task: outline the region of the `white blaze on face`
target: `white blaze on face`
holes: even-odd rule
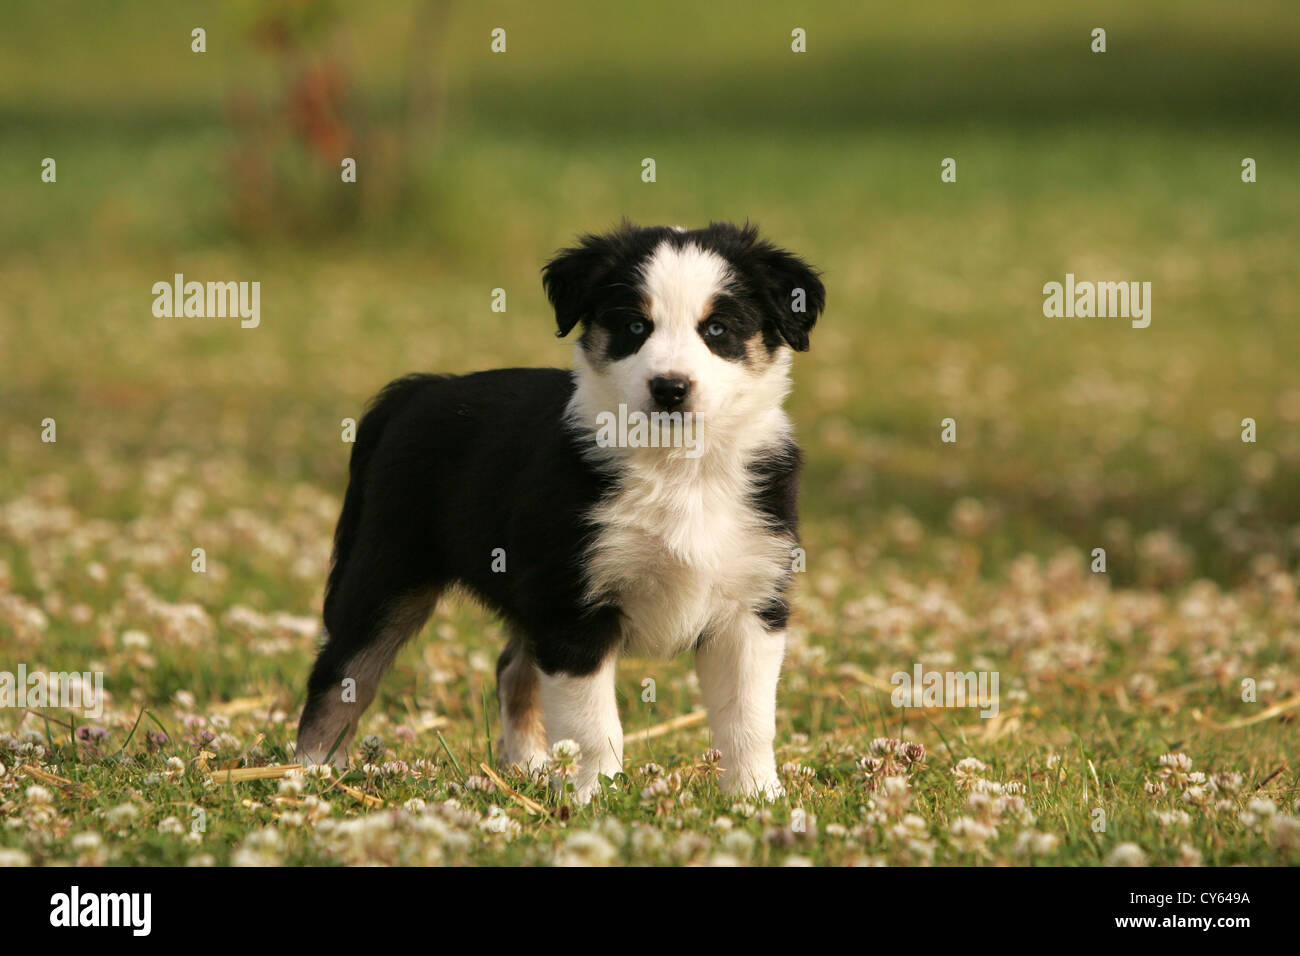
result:
[[[602,360],[602,335],[593,336],[575,345],[576,390],[570,413],[582,428],[591,428],[623,406],[628,413],[651,414],[657,409],[650,392],[650,381],[660,375],[687,379],[691,390],[680,412],[690,412],[695,430],[693,441],[706,450],[722,443],[735,450],[751,449],[769,443],[789,430],[781,405],[789,388],[790,350],[782,347],[770,354],[757,331],[753,333],[745,360],[721,357],[709,348],[699,330],[720,293],[737,294],[736,277],[728,261],[716,252],[691,244],[679,248],[667,241],[656,248],[627,281],[636,286],[642,308],[654,328],[635,354],[609,361]],[[673,457],[654,454],[652,459]]]
[[[726,290],[731,280],[729,264],[716,253],[690,245],[679,248],[664,242],[642,266],[640,286],[653,330],[647,342],[624,363],[629,369],[618,374],[627,376],[623,383],[631,407],[649,407],[649,381],[657,376],[683,377],[689,381],[692,390],[687,402],[688,409],[706,415],[714,410],[728,379],[741,370],[723,368],[737,364],[719,357],[709,350],[699,332],[699,325],[707,317],[713,298]]]

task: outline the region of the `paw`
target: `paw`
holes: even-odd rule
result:
[[[544,775],[548,759],[546,753],[540,749],[511,747],[507,745],[498,750],[499,755],[498,763],[504,770],[512,770],[517,773],[531,778]]]
[[[593,798],[601,792],[601,787],[599,778],[597,778],[576,788],[573,795],[575,803],[585,806],[591,802]]]
[[[300,742],[295,749],[295,755],[298,762],[305,768],[329,763],[335,770],[342,771],[347,770],[348,756],[346,750],[340,746],[335,752],[332,759],[327,761],[328,748],[317,746],[305,746]]]
[[[784,797],[786,793],[782,785],[777,778],[773,777],[771,779],[755,785],[753,792],[749,795],[770,801],[776,801]]]
[[[730,784],[727,779],[728,774],[724,773],[722,787],[724,792],[747,798],[775,801],[785,796],[785,790],[775,773],[732,777]]]
[[[562,777],[557,775],[552,776],[550,781],[552,788],[560,792],[564,791],[566,782],[574,783],[573,799],[576,804],[586,806],[591,800],[602,792],[602,776],[611,777],[620,770],[603,770],[588,776],[580,776],[577,780],[569,781]],[[617,785],[611,782],[610,789],[617,789]]]
[[[601,790],[599,777],[585,778],[578,780],[571,780],[561,775],[554,774],[549,777],[550,788],[557,793],[564,794],[567,790],[567,784],[573,783],[572,799],[577,805],[587,805]]]

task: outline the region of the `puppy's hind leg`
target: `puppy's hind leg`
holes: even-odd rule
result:
[[[513,635],[497,661],[498,693],[502,731],[498,746],[502,764],[507,767],[514,766],[527,773],[534,773],[543,769],[547,759],[546,736],[540,705],[538,674],[531,651],[522,635]]]
[[[368,600],[359,607],[326,614],[327,640],[317,659],[308,682],[308,698],[298,726],[297,759],[304,764],[331,762],[340,769],[346,766],[348,749],[363,712],[373,700],[380,680],[404,642],[422,627],[436,601],[436,591],[395,597],[386,604]]]

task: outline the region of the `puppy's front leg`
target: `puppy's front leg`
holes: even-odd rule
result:
[[[578,743],[581,749],[578,771],[573,778],[579,802],[586,803],[600,790],[598,775],[612,776],[622,770],[623,734],[617,708],[615,685],[616,654],[611,652],[596,671],[587,676],[574,676],[558,673],[549,675],[539,670],[539,696],[547,739],[552,747],[559,740],[570,739]]]
[[[756,616],[750,615],[708,636],[697,652],[696,667],[716,747],[721,752],[722,786],[725,791],[776,798],[784,794],[776,772],[774,753],[776,690],[785,648],[785,630],[767,631]]]

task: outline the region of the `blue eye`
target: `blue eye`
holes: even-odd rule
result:
[[[726,333],[726,328],[722,323],[714,321],[709,323],[706,327],[705,331],[708,336],[713,337],[717,337]]]
[[[644,334],[646,330],[646,322],[639,320],[634,320],[627,325],[628,332],[635,336],[639,336]]]

